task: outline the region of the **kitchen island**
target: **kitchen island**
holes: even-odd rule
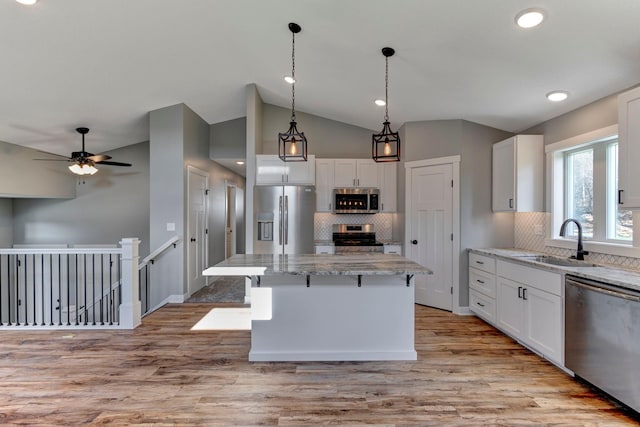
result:
[[[414,274],[432,274],[430,270],[402,256],[376,254],[321,255],[289,255],[257,254],[253,255],[236,255],[204,271],[203,275],[228,276],[248,276],[252,279],[251,296],[252,321],[250,361],[353,361],[376,360],[416,360],[414,341]]]

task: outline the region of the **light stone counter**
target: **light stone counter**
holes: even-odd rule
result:
[[[540,262],[527,258],[536,255],[549,255],[542,253],[517,249],[506,249],[484,248],[482,249],[470,249],[470,252],[518,263],[563,274],[569,274],[575,276],[602,282],[633,290],[640,291],[640,272],[618,268],[612,266],[600,265],[595,267],[567,266],[560,266]]]
[[[378,275],[382,276],[397,275],[432,274],[432,271],[404,257],[398,256],[390,256],[378,253],[361,253],[357,254],[338,254],[334,255],[318,254],[306,254],[284,255],[264,254],[236,255],[204,271],[203,275],[261,275],[255,273],[255,268],[264,268],[263,275],[326,275],[367,276]]]

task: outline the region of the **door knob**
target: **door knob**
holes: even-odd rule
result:
[[[194,238],[190,238],[191,243],[192,242],[195,242],[197,240]]]
[[[411,243],[415,245],[419,242],[416,240],[412,240]]]

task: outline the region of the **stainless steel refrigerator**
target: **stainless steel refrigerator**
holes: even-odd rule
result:
[[[315,186],[255,186],[254,191],[254,211],[255,215],[254,238],[254,253],[259,254],[314,254],[314,224],[315,202]]]

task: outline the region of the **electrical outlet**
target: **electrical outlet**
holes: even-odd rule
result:
[[[539,224],[534,226],[534,234],[540,236],[544,235],[544,226]]]

